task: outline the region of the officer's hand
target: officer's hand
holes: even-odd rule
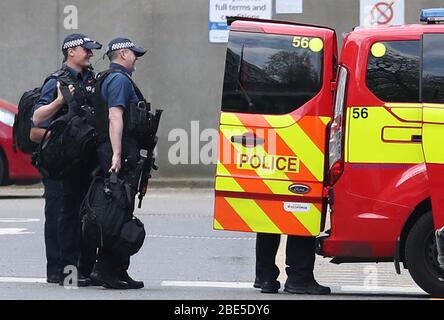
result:
[[[119,156],[114,156],[113,154],[111,167],[109,171],[109,172],[116,171],[114,172],[119,172],[121,168],[121,157]]]
[[[61,107],[65,102],[63,96],[60,89],[61,85],[59,81],[57,83],[57,91],[58,91],[56,100]],[[75,93],[75,87],[73,85],[69,85],[68,87],[72,95],[73,94]]]

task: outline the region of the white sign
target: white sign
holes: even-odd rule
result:
[[[224,43],[228,42],[228,27],[226,17],[231,16],[248,17],[252,18],[271,19],[272,15],[272,0],[209,0],[209,38],[211,43]]]
[[[276,0],[276,13],[279,14],[298,14],[303,13],[303,1],[301,0]]]
[[[298,212],[309,212],[310,210],[311,204],[307,203],[291,202],[284,202],[284,210],[287,212],[297,213]]]
[[[397,25],[401,25],[405,23],[405,0],[360,0],[360,25],[363,26]]]

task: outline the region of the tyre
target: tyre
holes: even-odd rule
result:
[[[5,158],[3,153],[0,148],[0,186],[2,186],[8,184],[8,170],[6,158]]]
[[[405,247],[405,257],[407,267],[414,281],[425,291],[433,296],[440,297],[444,297],[444,271],[439,266],[437,259],[437,252],[434,231],[434,226],[432,212],[430,211],[420,217],[413,226],[407,237]]]

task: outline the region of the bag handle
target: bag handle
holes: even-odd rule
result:
[[[65,85],[61,85],[60,88],[60,90],[65,101],[68,105],[68,114],[72,115],[73,114],[78,114],[79,108],[79,107],[73,95],[69,89],[69,87]]]

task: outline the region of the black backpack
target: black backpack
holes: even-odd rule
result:
[[[18,112],[15,117],[13,128],[13,145],[14,151],[19,150],[25,153],[31,154],[37,150],[38,144],[30,140],[30,134],[32,121],[33,109],[35,105],[41,97],[41,89],[50,79],[56,79],[64,84],[68,84],[72,82],[72,80],[66,70],[63,67],[46,78],[42,86],[26,92],[22,95],[18,105]]]

